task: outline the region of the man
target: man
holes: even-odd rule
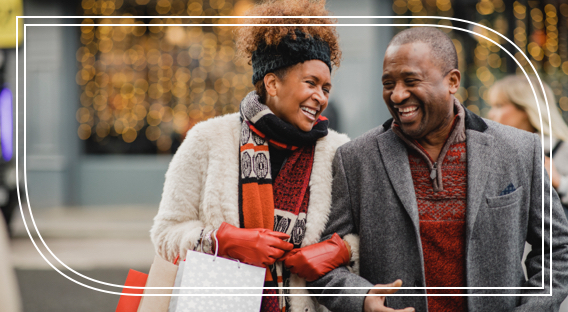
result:
[[[477,294],[481,296],[359,296],[322,296],[317,299],[334,312],[349,311],[414,311],[555,311],[568,293],[568,225],[556,192],[552,198],[552,220],[550,214],[549,181],[542,181],[541,147],[538,136],[480,118],[462,106],[454,97],[460,85],[461,75],[457,68],[457,55],[450,37],[433,28],[422,27],[405,30],[394,37],[387,48],[383,68],[383,97],[393,118],[377,128],[339,148],[333,164],[332,212],[321,239],[326,240],[335,232],[342,236],[352,233],[359,235],[360,276],[351,273],[343,266],[308,285],[320,287],[360,287],[387,286],[395,289],[330,290],[312,290],[324,294],[346,293],[393,294],[400,285],[419,289],[399,288],[397,294]],[[526,260],[528,280],[524,275],[521,262],[526,241],[533,247]],[[552,273],[552,296],[482,296],[486,294],[549,294]],[[482,289],[488,287],[544,287],[544,289]],[[477,287],[481,289],[427,289],[423,287]],[[549,230],[552,223],[552,241]]]

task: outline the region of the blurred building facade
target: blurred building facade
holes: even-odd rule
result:
[[[24,161],[24,128],[26,132],[26,162],[27,184],[32,207],[117,205],[134,204],[157,206],[169,161],[186,133],[195,123],[219,115],[237,111],[241,99],[252,89],[250,66],[236,57],[232,26],[168,26],[168,24],[229,23],[235,22],[221,16],[240,15],[254,2],[247,0],[64,0],[54,1],[24,0],[24,14],[28,16],[101,16],[101,18],[47,19],[29,19],[26,36],[26,89],[24,94],[24,54],[21,46],[19,58],[19,143],[20,159]],[[476,22],[494,29],[509,38],[525,52],[540,74],[552,87],[565,117],[568,113],[568,5],[567,1],[519,0],[511,3],[500,0],[404,0],[384,1],[362,0],[353,1],[329,0],[326,5],[335,16],[448,16]],[[384,52],[389,41],[395,33],[407,27],[352,27],[338,26],[344,56],[341,68],[332,75],[334,87],[330,101],[334,104],[337,130],[355,137],[391,118],[382,99],[381,75]],[[458,30],[444,29],[452,38],[459,54],[459,63],[463,81],[457,97],[470,109],[483,117],[489,108],[485,102],[488,88],[501,77],[521,71],[515,63],[503,50],[488,41]],[[512,51],[512,47],[501,38],[477,26],[437,19],[405,18],[396,23],[429,23],[459,27],[482,33]],[[15,50],[7,52],[6,81],[15,87]],[[339,23],[393,23],[390,19],[343,20]],[[528,63],[519,52],[512,53],[530,74]],[[32,26],[41,23],[81,24],[85,26]],[[141,26],[107,26],[111,23],[133,23]],[[199,15],[216,15],[220,19],[206,20]],[[110,15],[126,16],[122,19],[103,18]],[[131,19],[125,15],[149,17]]]
[[[97,26],[26,26],[26,76],[24,93],[24,53],[21,45],[19,57],[19,118],[20,160],[24,160],[24,128],[26,132],[26,180],[32,208],[63,206],[91,206],[131,204],[157,206],[160,199],[165,172],[173,153],[189,128],[201,120],[236,111],[242,97],[252,89],[250,66],[235,58],[233,27],[213,26],[166,26],[172,23],[197,23],[209,21],[201,19],[165,18],[176,15],[240,15],[251,3],[247,1],[148,1],[144,0],[104,1],[97,0],[44,2],[35,0],[24,0],[24,14],[28,16],[60,16],[119,15],[164,16],[164,18],[94,19],[28,19],[25,24],[97,24]],[[332,76],[334,89],[332,96],[338,118],[337,129],[355,137],[380,124],[390,116],[381,98],[380,79],[384,50],[392,35],[392,27],[338,27],[344,56],[341,68]],[[329,1],[327,5],[334,15],[390,15],[392,3],[361,0],[356,5],[342,1]],[[7,73],[15,73],[15,51],[9,51]],[[153,26],[103,26],[109,23],[147,23]],[[15,75],[9,75],[10,85],[15,86]],[[218,19],[213,23],[232,23],[227,19]]]

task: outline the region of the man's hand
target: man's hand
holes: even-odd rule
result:
[[[414,308],[408,307],[404,309],[400,310],[396,310],[391,308],[385,307],[384,303],[385,303],[386,296],[367,296],[364,301],[364,312],[391,312],[395,311],[406,312],[415,312]],[[371,289],[367,294],[392,294],[398,291],[396,289]],[[403,282],[399,279],[394,282],[390,284],[378,284],[374,287],[401,287]]]

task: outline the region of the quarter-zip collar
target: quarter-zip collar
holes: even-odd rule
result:
[[[392,129],[395,134],[404,141],[408,148],[417,152],[424,160],[428,166],[433,185],[434,192],[443,191],[442,167],[444,159],[449,149],[452,144],[461,143],[466,141],[465,126],[466,112],[463,106],[455,99],[454,104],[455,115],[452,128],[452,129],[442,148],[437,160],[434,161],[427,152],[416,140],[406,136],[400,129],[400,127],[395,120],[392,124]]]

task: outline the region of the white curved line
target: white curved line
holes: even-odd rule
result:
[[[27,163],[24,156],[24,177],[26,188],[26,198],[28,202],[28,208],[32,222],[37,233],[44,246],[55,259],[66,268],[72,272],[90,281],[113,287],[133,289],[209,289],[208,287],[146,287],[126,286],[103,282],[84,275],[70,268],[54,255],[45,242],[38,229],[32,214],[27,185]],[[509,55],[517,64],[525,75],[534,94],[537,102],[536,93],[527,73],[516,58],[507,50],[503,48],[500,44],[489,38],[481,34],[465,29],[452,26],[435,24],[333,24],[337,26],[421,26],[445,28],[463,31],[484,38],[499,47]],[[446,17],[415,16],[407,17],[398,16],[348,17],[342,16],[333,18],[393,18],[397,19],[406,18],[422,18],[454,20],[474,25],[479,26],[496,34],[503,38],[515,47],[525,58],[535,73],[543,91],[544,96],[547,107],[549,119],[550,121],[550,115],[548,103],[541,80],[533,65],[525,54],[519,47],[506,37],[490,28],[477,23],[459,19]],[[111,294],[140,296],[142,294],[127,294],[103,290],[79,282],[69,277],[51,264],[39,249],[29,231],[24,215],[19,192],[19,174],[17,170],[18,192],[18,199],[22,216],[26,230],[35,247],[46,262],[56,271],[70,280],[78,284],[87,288]],[[447,288],[448,289],[544,289],[544,274],[542,279],[543,287],[469,287]],[[24,155],[27,155],[26,119],[24,118]],[[46,24],[44,25],[34,24],[32,25],[24,25],[24,38],[26,33],[26,26],[55,26],[55,24]],[[228,289],[264,289],[264,287],[237,287]],[[58,24],[61,26],[85,26],[90,24]],[[339,287],[329,288],[326,289],[359,289],[356,287]],[[293,287],[293,289],[319,289],[316,287]],[[276,26],[273,24],[249,24],[252,26]],[[259,18],[298,18],[296,17],[272,17],[260,16]],[[227,26],[227,24],[202,24],[209,26]],[[447,289],[442,287],[425,287],[422,289]],[[170,294],[147,294],[151,296],[155,295],[162,296],[173,296]],[[306,24],[306,26],[325,26],[325,24]],[[26,87],[24,83],[24,104],[26,104]],[[26,64],[24,61],[24,81],[26,81]],[[538,108],[540,121],[542,126],[542,118],[539,106]],[[211,17],[210,18],[242,18],[244,17]],[[182,24],[185,26],[200,26],[197,24]],[[230,24],[230,26],[245,26],[245,24]],[[211,289],[225,289],[225,287],[212,287]],[[286,287],[275,287],[270,289],[286,289]],[[174,24],[159,24],[163,26],[174,26]],[[278,24],[278,26],[293,25],[297,24]],[[322,17],[306,17],[302,16],[302,18],[324,18]],[[420,289],[422,288],[409,287],[405,289]],[[115,26],[129,26],[126,24],[118,24]],[[146,25],[149,24],[131,24],[135,26]],[[26,106],[24,105],[24,116],[26,115]],[[37,18],[54,18],[45,16]],[[24,51],[26,48],[26,43],[24,39]],[[544,160],[544,149],[541,156]],[[544,183],[541,190],[544,194]],[[126,18],[117,16],[111,18]],[[93,24],[100,27],[103,24]],[[550,190],[550,196],[552,199],[552,190]],[[544,140],[543,133],[540,140]],[[544,168],[542,174],[544,182]],[[549,129],[551,129],[551,124],[549,121]],[[542,201],[544,210],[544,197]],[[544,269],[544,256],[542,266]],[[82,16],[78,18],[90,18]],[[18,159],[16,159],[16,165],[18,165]],[[543,233],[544,231],[544,219],[543,221]],[[552,240],[552,229],[550,235]],[[98,18],[107,18],[105,17],[95,17]],[[179,18],[177,17],[167,17],[170,18]],[[210,17],[198,17],[201,18],[208,18]],[[258,17],[246,17],[249,18],[256,18]],[[542,239],[544,245],[544,236]],[[15,140],[18,141],[17,135]]]

